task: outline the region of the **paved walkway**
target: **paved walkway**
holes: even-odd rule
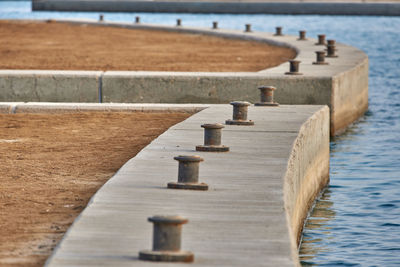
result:
[[[192,251],[195,255],[194,266],[293,266],[298,263],[292,259],[291,251],[292,247],[284,205],[284,197],[283,184],[294,142],[298,136],[301,127],[314,113],[325,114],[318,128],[325,128],[325,146],[329,145],[328,109],[320,106],[249,107],[249,119],[255,120],[255,126],[226,126],[222,136],[223,144],[230,147],[231,151],[227,153],[211,153],[194,151],[195,146],[203,143],[203,129],[199,126],[204,123],[223,122],[227,119],[231,119],[232,109],[231,105],[212,105],[173,127],[163,134],[122,167],[95,195],[88,206],[72,226],[51,258],[47,261],[47,266],[160,266],[159,263],[138,261],[138,251],[145,249],[150,249],[152,245],[152,224],[147,222],[147,218],[154,215],[181,215],[189,219],[189,223],[183,226],[183,242],[182,249]],[[200,164],[200,181],[209,184],[209,191],[191,191],[166,189],[166,184],[177,179],[177,163],[172,157],[179,155],[192,155],[199,154],[205,161]],[[166,264],[161,266],[181,266],[181,264]]]

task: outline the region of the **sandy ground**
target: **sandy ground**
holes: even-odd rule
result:
[[[220,72],[237,71],[257,71],[275,66],[295,57],[295,51],[288,48],[283,48],[255,42],[226,39],[201,35],[172,33],[159,31],[139,30],[116,28],[72,25],[49,22],[26,22],[0,21],[0,69],[47,69],[70,70],[136,70],[159,71],[216,71]]]
[[[28,114],[0,115],[0,266],[42,266],[69,226],[86,205],[89,199],[127,160],[135,156],[140,150],[168,128],[189,116],[188,114],[136,113],[76,113],[74,114]]]

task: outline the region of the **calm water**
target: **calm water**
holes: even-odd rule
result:
[[[400,17],[318,16],[238,15],[216,15],[125,13],[104,13],[106,20],[121,21],[132,21],[136,15],[140,15],[143,22],[174,25],[176,18],[181,18],[184,25],[210,27],[213,21],[219,21],[220,27],[242,29],[246,23],[252,23],[254,31],[274,31],[274,26],[284,26],[284,32],[297,35],[298,30],[306,29],[309,37],[325,32],[329,38],[358,47],[369,55],[370,63],[369,89],[370,101],[369,111],[359,122],[355,124],[344,134],[331,142],[331,184],[321,196],[309,218],[305,228],[301,250],[301,258],[304,266],[400,266]],[[0,1],[0,19],[13,18],[21,19],[42,18],[98,18],[99,13],[72,12],[30,12],[30,2],[8,2]]]

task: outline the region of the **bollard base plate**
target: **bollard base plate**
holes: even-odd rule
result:
[[[258,106],[279,106],[279,103],[275,102],[258,102],[260,103],[256,103],[253,105]]]
[[[204,191],[208,190],[208,185],[204,183],[185,183],[173,182],[169,182],[167,186],[168,188],[173,189],[177,189],[194,190],[200,190]]]
[[[139,259],[142,260],[148,261],[169,262],[193,262],[194,258],[194,254],[192,252],[188,251],[160,251],[144,250],[139,252]]]
[[[237,125],[250,126],[254,125],[254,121],[249,120],[243,121],[245,120],[227,120],[226,119],[225,124],[230,125]]]
[[[285,72],[285,75],[304,75],[302,73],[298,72]]]
[[[329,58],[336,58],[339,56],[335,55],[327,55],[324,57]]]
[[[329,65],[329,63],[327,62],[314,62],[311,64],[316,65]]]
[[[229,151],[229,147],[221,145],[222,146],[211,146],[203,145],[199,145],[197,146],[196,147],[196,151],[213,152],[227,152]]]
[[[315,43],[315,45],[326,45],[326,43]]]

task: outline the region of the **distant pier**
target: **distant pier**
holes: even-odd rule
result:
[[[240,14],[278,14],[301,15],[358,15],[381,16],[400,16],[400,1],[385,2],[377,0],[367,1],[351,1],[340,2],[332,0],[314,2],[310,1],[252,0],[210,0],[206,1],[194,0],[177,1],[161,0],[156,1],[136,0],[71,0],[67,1],[59,0],[32,0],[32,10],[63,11],[86,11],[109,12],[147,12],[170,13],[217,13]]]

